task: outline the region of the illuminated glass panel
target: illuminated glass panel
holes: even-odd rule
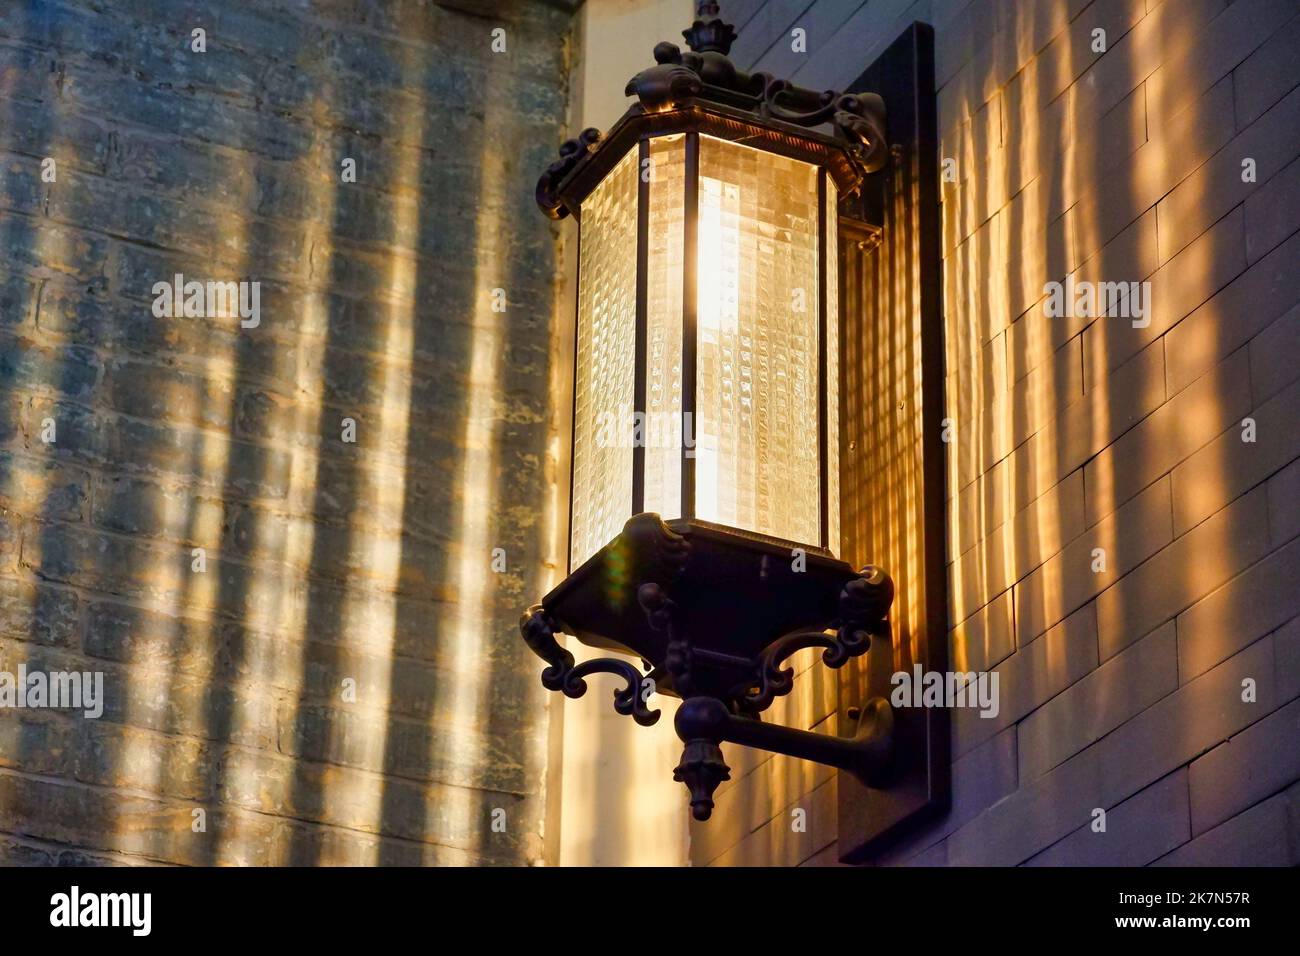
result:
[[[820,544],[818,406],[818,251],[821,238],[816,168],[805,163],[702,135],[700,147],[696,432],[696,517],[801,543]]]
[[[650,141],[651,167],[647,269],[647,353],[645,439],[645,487],[644,510],[669,518],[681,517],[683,235],[684,231],[684,136],[679,134]]]
[[[636,150],[631,151],[583,202],[581,211],[579,304],[578,308],[573,455],[573,506],[571,517],[571,565],[575,568],[615,537],[632,512],[633,459],[631,434],[635,355],[638,180]]]

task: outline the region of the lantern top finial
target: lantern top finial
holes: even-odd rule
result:
[[[719,4],[714,0],[699,0],[697,7],[697,17],[691,27],[682,32],[690,49],[696,53],[716,52],[725,56],[729,54],[732,44],[738,36],[732,25],[721,20]]]

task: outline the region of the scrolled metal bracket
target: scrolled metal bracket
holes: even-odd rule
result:
[[[520,629],[524,641],[532,651],[550,665],[542,671],[541,682],[546,689],[561,692],[571,699],[578,699],[586,693],[587,685],[585,678],[596,673],[609,673],[624,678],[626,685],[614,691],[614,706],[617,713],[632,717],[640,726],[652,726],[660,719],[661,711],[647,708],[642,690],[642,682],[646,677],[630,663],[612,658],[598,658],[575,664],[574,657],[555,640],[557,628],[541,606],[533,606],[521,616]]]
[[[840,619],[830,625],[836,631],[832,634],[826,629],[801,631],[786,635],[769,646],[760,656],[758,685],[744,696],[743,709],[749,713],[758,713],[770,706],[776,697],[788,695],[794,687],[794,670],[781,666],[797,651],[812,647],[823,647],[822,663],[837,670],[850,660],[864,654],[870,649],[872,634],[889,633],[884,620],[893,599],[893,582],[882,569],[869,565],[861,571],[859,576],[846,584],[840,595]]]
[[[675,729],[685,748],[673,778],[689,786],[693,817],[702,821],[711,817],[715,788],[730,775],[719,745],[730,742],[826,764],[852,773],[865,783],[878,783],[887,777],[893,754],[893,711],[884,698],[871,698],[861,714],[856,735],[849,739],[763,723],[755,717],[778,697],[791,693],[794,683],[794,670],[781,665],[801,648],[824,647],[822,662],[834,669],[869,651],[873,635],[889,637],[887,615],[895,594],[892,579],[880,567],[868,566],[844,585],[839,598],[839,618],[824,629],[798,631],[776,640],[759,655],[757,686],[730,706],[716,697],[687,696],[675,719]]]
[[[801,629],[778,638],[749,660],[694,647],[679,606],[669,591],[690,564],[691,542],[670,530],[655,514],[631,518],[625,530],[627,545],[647,557],[640,566],[652,577],[635,588],[636,600],[650,629],[662,637],[651,675],[643,675],[628,662],[604,658],[575,665],[573,656],[556,642],[557,626],[542,606],[535,606],[521,617],[520,631],[529,647],[549,665],[542,673],[542,685],[576,699],[586,691],[585,676],[601,671],[623,676],[627,686],[615,692],[615,710],[646,726],[655,723],[661,712],[647,710],[640,687],[646,676],[669,681],[663,687],[684,700],[673,723],[684,748],[673,778],[688,787],[693,816],[702,821],[712,816],[714,790],[731,775],[719,745],[729,742],[826,764],[849,772],[865,782],[879,782],[887,778],[893,754],[893,712],[882,697],[867,701],[853,738],[845,738],[764,723],[756,715],[794,688],[794,670],[783,665],[798,649],[823,647],[822,662],[834,669],[868,652],[874,638],[889,638],[888,614],[894,595],[893,580],[881,569],[870,565],[844,583],[838,597],[838,615],[822,629]],[[721,663],[752,675],[727,693],[705,676]]]

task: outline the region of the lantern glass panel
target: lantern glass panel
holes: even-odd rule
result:
[[[798,542],[820,545],[819,338],[819,243],[822,239],[817,168],[809,164],[701,134],[699,156],[696,443],[696,516],[708,521]]]
[[[651,139],[649,146],[650,166],[647,265],[646,415],[644,422],[645,465],[644,510],[669,518],[681,516],[681,488],[683,424],[682,419],[683,275],[684,206],[685,164],[683,134]]]
[[[633,402],[636,322],[637,224],[638,185],[636,151],[626,155],[582,204],[580,235],[580,272],[575,384],[573,459],[573,502],[570,537],[572,566],[576,567],[615,537],[632,512],[633,451],[627,424]]]

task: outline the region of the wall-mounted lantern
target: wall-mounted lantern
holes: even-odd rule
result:
[[[862,706],[856,736],[844,738],[762,723],[759,714],[794,685],[786,660],[800,648],[823,647],[822,661],[834,668],[867,651],[874,635],[887,637],[893,583],[880,568],[855,569],[840,559],[837,209],[889,160],[882,98],[871,93],[814,92],[765,75],[740,72],[727,57],[736,32],[719,18],[717,3],[702,2],[684,53],[669,42],[654,47],[656,65],[634,76],[626,90],[638,100],[605,136],[589,129],[567,144],[537,184],[537,200],[548,216],[578,220],[580,248],[573,424],[570,575],[520,622],[526,644],[550,665],[541,674],[544,686],[578,698],[592,672],[623,676],[614,706],[644,725],[660,716],[646,707],[646,688],[684,698],[674,725],[685,746],[674,777],[688,785],[694,817],[708,819],[716,786],[730,775],[718,744],[728,741],[833,765],[870,782],[888,777],[893,749],[893,713],[881,696]],[[554,640],[558,632],[642,658],[647,672],[614,658],[579,663]]]

